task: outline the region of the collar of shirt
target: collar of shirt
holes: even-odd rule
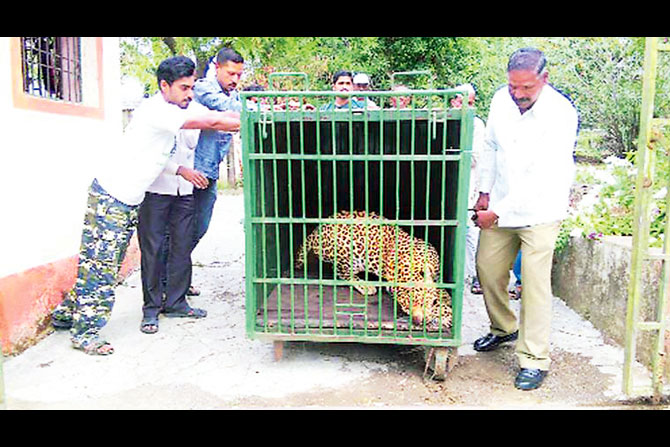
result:
[[[541,91],[535,103],[523,115],[519,112],[522,117],[528,115],[534,118],[541,119],[547,115],[547,114],[551,115],[551,93],[545,94],[552,87],[549,85],[545,85]]]
[[[501,96],[504,98],[504,113],[510,118],[514,117],[518,119],[534,119],[532,118],[540,119],[544,117],[547,113],[551,113],[551,105],[546,103],[551,103],[551,98],[547,99],[552,94],[545,94],[550,86],[546,84],[542,89],[535,102],[530,109],[523,113],[519,109],[519,108],[512,98],[507,89],[505,89],[507,93]]]

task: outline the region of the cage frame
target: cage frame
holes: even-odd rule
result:
[[[388,97],[412,95],[410,109],[370,109],[367,105],[362,109],[349,108],[343,111],[301,110],[252,110],[243,106],[241,116],[242,155],[244,176],[245,284],[246,331],[249,338],[280,343],[289,341],[326,342],[348,342],[382,344],[419,345],[429,348],[426,362],[443,363],[444,347],[454,351],[461,343],[462,307],[463,303],[465,238],[474,118],[474,110],[465,100],[462,109],[450,108],[449,99],[457,95],[467,96],[468,92],[456,89],[430,89],[398,92],[390,91],[343,92],[323,91],[259,91],[241,93],[243,105],[249,98],[284,98],[287,104],[290,98],[298,98],[299,105],[310,99],[332,99],[337,96],[363,97],[385,101]],[[408,331],[380,331],[372,334],[367,328],[342,331],[319,328],[312,330],[297,330],[294,326],[274,328],[260,327],[257,320],[260,305],[257,285],[266,288],[273,284],[295,287],[320,286],[352,286],[349,282],[338,279],[328,280],[321,277],[315,282],[307,278],[281,277],[280,267],[276,278],[260,277],[255,273],[257,261],[253,255],[259,252],[258,227],[296,223],[291,210],[289,217],[268,216],[255,212],[258,204],[258,183],[263,181],[262,162],[274,163],[275,174],[279,160],[303,163],[310,160],[321,162],[380,162],[390,161],[415,163],[425,161],[429,169],[431,163],[457,163],[458,184],[456,194],[455,215],[438,223],[428,218],[426,222],[408,221],[396,218],[390,220],[399,225],[438,225],[453,228],[452,281],[444,282],[442,277],[437,286],[451,291],[453,320],[448,335],[440,329],[435,333],[423,329],[413,330],[411,323]],[[277,126],[285,122],[286,133],[290,134],[291,123],[297,123],[301,133],[305,128],[305,123],[313,123],[317,130],[323,127],[323,123],[330,123],[333,130],[338,123],[344,123],[353,132],[354,125],[362,126],[365,134],[365,154],[337,154],[334,148],[331,154],[307,154],[302,146],[297,154],[289,148],[286,153],[276,153],[276,140],[272,142],[274,153],[263,153],[255,151],[259,144],[257,139],[277,139]],[[447,122],[459,122],[458,149],[443,147],[441,154],[415,154],[382,154],[370,154],[367,146],[370,123],[379,123],[380,129],[387,123],[394,123],[398,133],[402,122],[410,121],[413,133],[418,122],[425,123],[427,138],[435,137],[438,126],[443,125],[442,135],[446,143]],[[303,217],[297,219],[303,226],[303,232],[296,236],[304,239],[309,233],[304,226],[332,222],[319,211],[319,217],[305,218],[303,209]],[[426,108],[415,107],[421,97]],[[388,283],[380,280],[371,284],[379,286]],[[276,196],[267,199],[274,200],[275,212],[278,205]],[[294,295],[292,291],[289,302],[293,302]],[[436,355],[433,348],[442,349]],[[295,237],[291,229],[289,237]]]

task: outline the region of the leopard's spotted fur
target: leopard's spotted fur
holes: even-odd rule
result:
[[[342,211],[332,217],[336,219],[353,220],[355,223],[326,223],[321,225],[308,236],[296,255],[296,268],[301,268],[306,260],[307,254],[311,251],[324,261],[334,263],[338,275],[341,279],[352,281],[359,292],[365,295],[370,295],[376,293],[376,287],[362,284],[357,274],[366,271],[391,282],[406,283],[388,287],[389,292],[395,297],[400,307],[406,314],[411,315],[414,324],[434,324],[440,320],[443,326],[451,327],[451,302],[449,294],[445,290],[437,288],[434,284],[439,272],[439,255],[433,246],[419,238],[413,237],[386,219],[374,213]]]

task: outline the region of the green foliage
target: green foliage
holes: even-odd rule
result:
[[[588,127],[601,129],[604,133],[603,149],[620,157],[635,148],[639,122],[639,104],[641,93],[641,70],[643,54],[635,38],[583,38],[573,40],[569,48],[560,47],[560,57],[557,61],[562,68],[559,72],[561,82],[578,105],[582,120]]]
[[[155,72],[156,66],[154,63],[155,56],[151,50],[151,43],[148,38],[122,38],[120,41],[120,48],[121,56],[120,61],[122,76],[136,79],[144,85],[145,94],[156,89],[156,83]]]
[[[396,72],[423,70],[430,70],[433,74],[436,87],[453,86],[471,79],[474,74],[478,64],[472,63],[477,59],[478,51],[478,42],[470,38],[454,37],[378,37],[378,44],[380,52],[378,56],[383,71],[376,73],[382,78],[380,84],[387,87],[391,73]]]
[[[625,160],[610,157],[605,165],[605,170],[609,173],[608,180],[602,182],[594,179],[592,175],[586,175],[582,174],[578,176],[577,183],[595,185],[598,189],[598,199],[590,209],[582,210],[570,218],[566,222],[571,231],[578,230],[581,236],[594,238],[594,235],[609,235],[632,236],[634,227],[634,221],[637,168],[635,164],[636,152],[630,152]],[[651,199],[648,218],[650,223],[649,234],[649,245],[659,247],[663,244],[664,233],[667,210],[667,194],[670,177],[670,159],[668,149],[667,133],[658,132],[653,147],[655,151],[648,154],[655,157],[655,182],[650,185]]]
[[[209,60],[222,47],[233,44],[238,38],[214,37],[128,37],[120,39],[121,59],[121,67],[122,75],[134,78],[141,82],[145,87],[145,93],[151,93],[157,90],[155,71],[159,63],[166,58],[174,55],[183,54],[193,58],[196,63],[198,73],[201,77]]]
[[[612,171],[614,182],[603,187],[600,192],[600,201],[595,205],[593,210],[588,216],[592,231],[608,235],[631,235],[633,227],[633,211],[635,196],[634,183],[635,185],[635,171],[632,167],[624,166],[615,166]]]
[[[478,42],[470,38],[446,37],[301,37],[149,37],[126,38],[122,39],[122,69],[124,74],[131,75],[145,82],[152,70],[163,58],[176,54],[185,54],[194,58],[199,66],[223,46],[232,46],[244,56],[250,69],[249,78],[256,82],[266,80],[268,72],[277,71],[306,72],[313,81],[312,90],[330,89],[332,74],[341,69],[366,72],[371,75],[376,88],[388,88],[390,74],[397,71],[428,69],[433,72],[439,86],[454,85],[471,76],[476,68]]]
[[[579,111],[582,129],[596,131],[601,138],[593,150],[602,154],[622,157],[635,150],[638,128],[644,38],[605,37],[323,37],[298,36],[294,37],[138,37],[122,39],[122,71],[124,75],[135,77],[145,84],[147,92],[155,90],[154,70],[160,60],[174,54],[185,54],[195,59],[201,76],[209,59],[223,46],[231,46],[239,51],[247,62],[244,83],[258,82],[266,85],[268,73],[283,71],[308,73],[311,90],[330,90],[332,73],[342,69],[370,74],[375,89],[389,89],[391,73],[429,69],[433,75],[432,83],[435,88],[452,87],[465,82],[472,82],[478,88],[477,114],[485,119],[492,94],[506,84],[506,64],[511,53],[520,47],[533,46],[543,50],[547,56],[550,82],[572,98]],[[670,87],[670,55],[659,58],[655,105],[661,117],[670,114],[670,95],[664,94]],[[417,77],[414,88],[427,88],[428,81]]]

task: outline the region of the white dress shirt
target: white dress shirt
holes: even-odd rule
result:
[[[128,205],[140,205],[147,189],[166,167],[167,162],[175,146],[176,137],[184,123],[193,113],[193,108],[182,109],[178,106],[167,102],[159,92],[153,96],[144,100],[136,110],[132,119],[120,140],[108,142],[108,152],[104,161],[100,166],[96,177],[103,188],[116,199]],[[176,173],[177,167],[173,164],[168,167]]]
[[[469,208],[472,208],[475,204],[478,198],[480,188],[479,186],[478,163],[483,153],[485,145],[486,130],[486,126],[482,119],[476,116],[474,117],[473,138],[471,153],[470,186],[469,190],[468,203]]]
[[[486,132],[486,144],[479,165],[479,188],[481,192],[490,193],[489,207],[498,217],[498,227],[520,227],[554,222],[566,218],[569,202],[569,194],[575,172],[573,153],[576,140],[578,121],[577,112],[571,102],[547,83],[542,89],[537,102],[522,115],[512,99],[507,88],[502,88],[495,93],[491,103]]]
[[[179,166],[183,166],[192,169],[194,168],[194,152],[198,142],[200,134],[200,129],[180,129],[176,137],[176,148],[168,160],[163,170],[146,191],[164,195],[180,196],[191,195],[193,192],[193,184],[186,180],[180,175],[176,174]],[[198,110],[205,112],[209,109],[192,100],[188,107],[189,112],[197,112]]]

